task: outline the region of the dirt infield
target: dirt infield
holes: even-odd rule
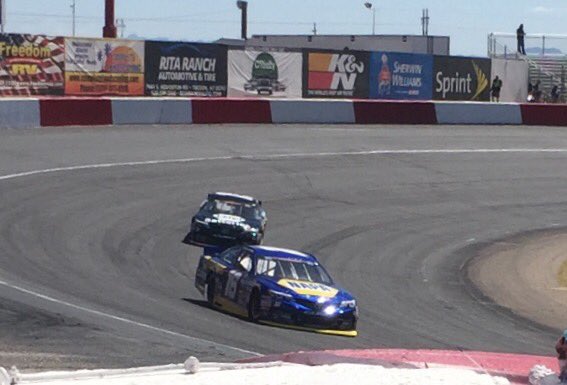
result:
[[[556,230],[545,233],[537,233],[516,237],[507,241],[497,242],[483,250],[479,256],[472,261],[469,266],[469,276],[473,283],[485,294],[497,303],[510,309],[515,313],[521,316],[550,327],[563,330],[567,327],[567,287],[561,286],[559,276],[562,267],[567,259],[567,234],[564,230],[560,232]]]

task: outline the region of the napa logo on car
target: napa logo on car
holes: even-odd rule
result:
[[[304,295],[308,295],[324,297],[335,297],[339,290],[320,283],[311,282],[285,279],[278,280],[279,285],[287,288],[299,294]]]

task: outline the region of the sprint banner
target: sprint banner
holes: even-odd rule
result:
[[[482,58],[464,57],[434,56],[433,87],[433,99],[438,100],[484,101],[490,101],[491,65],[491,60]]]
[[[11,34],[0,34],[0,96],[7,96],[58,95],[63,95],[64,81],[63,71],[64,67],[64,37],[51,37],[39,35]]]
[[[317,52],[305,51],[303,63],[303,98],[368,98],[369,94],[369,64],[370,52],[365,52],[352,51],[344,52]]]
[[[65,38],[65,95],[114,95],[133,96],[144,95],[144,42],[115,39],[101,39]]]

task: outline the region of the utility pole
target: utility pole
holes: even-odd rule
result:
[[[72,36],[75,37],[76,35],[76,0],[72,0],[71,8],[72,10]]]
[[[108,38],[116,38],[117,34],[117,30],[114,24],[115,19],[115,15],[114,0],[105,0],[105,24],[103,28],[103,37]]]
[[[125,22],[123,18],[121,18],[116,20],[116,25],[117,27],[120,31],[120,37],[122,38],[124,37],[124,33],[126,26]]]
[[[317,35],[317,27],[316,23],[313,23],[313,31],[312,29],[313,35]]]
[[[428,9],[423,9],[422,12],[422,16],[421,20],[422,24],[422,35],[424,36],[428,36],[428,31],[429,21],[430,19],[428,13]]]
[[[241,11],[241,37],[243,40],[247,40],[247,11],[248,1],[238,0],[237,2],[237,6]]]
[[[3,33],[5,32],[5,24],[6,20],[5,15],[5,0],[0,0],[0,32]]]

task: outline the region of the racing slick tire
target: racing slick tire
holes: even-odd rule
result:
[[[206,287],[206,296],[207,302],[210,307],[214,307],[214,303],[215,285],[215,281],[213,277],[209,277],[207,280]]]
[[[260,317],[260,296],[257,290],[253,290],[248,303],[248,320],[255,323],[259,321]]]

